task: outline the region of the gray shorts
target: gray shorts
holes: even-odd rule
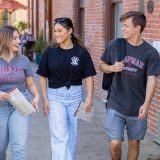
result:
[[[142,120],[135,116],[126,116],[114,110],[109,108],[106,113],[105,126],[106,133],[109,140],[124,140],[124,131],[126,127],[127,131],[128,139],[133,140],[143,140],[147,129],[147,118],[146,118]]]

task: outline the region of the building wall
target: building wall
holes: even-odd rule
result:
[[[138,10],[138,4],[139,0],[123,0],[123,11],[125,12],[131,10]]]
[[[56,0],[52,0],[52,5],[53,9],[52,14],[53,23],[54,23],[54,19],[60,17],[68,17],[72,19],[74,23],[75,20],[74,17],[74,8],[75,10],[74,5],[74,0],[66,1],[68,0],[60,0],[62,1]]]
[[[94,90],[96,95],[101,96],[102,92],[104,93],[101,88],[102,73],[99,71],[99,67],[100,57],[102,53],[103,51],[104,53],[105,43],[105,17],[105,10],[106,12],[105,5],[105,1],[103,0],[87,0],[84,4],[85,20],[84,24],[85,32],[85,44],[88,48],[89,47],[92,58],[96,69],[97,73],[96,77],[94,77],[95,83],[95,90]]]
[[[21,21],[21,20],[27,23],[28,21],[27,12],[27,8],[26,10],[22,9],[18,9],[16,10],[10,14],[8,14],[8,18],[7,22],[8,21],[7,23],[11,25],[13,25],[17,22]],[[18,2],[26,6],[28,5],[28,0],[17,0]],[[1,10],[0,13],[0,25],[2,25],[2,16],[4,11],[5,10]],[[6,0],[0,0],[0,4],[1,3]],[[3,24],[3,25],[7,25],[5,24]]]
[[[39,31],[41,31],[45,29],[45,13],[44,15],[45,11],[45,1],[43,0],[39,0],[38,4],[39,2],[39,9],[38,13],[40,18],[39,19],[38,24],[39,22],[38,26],[39,24]]]
[[[154,41],[158,41],[160,42],[160,9],[160,1],[158,0],[154,0],[154,9],[152,14],[149,14],[146,9],[146,7],[145,8],[145,13],[147,17],[147,25],[144,34],[145,39],[150,43],[152,44]],[[151,133],[156,134],[157,129],[158,125],[158,112],[160,112],[160,77],[158,77],[157,80],[155,94],[153,98],[151,106],[149,112],[149,119],[148,123],[149,129]],[[159,126],[160,128],[160,123]],[[146,4],[144,5],[146,6]]]
[[[36,0],[32,0],[33,2],[33,14],[32,19],[33,27],[32,25],[33,29],[33,33],[35,38],[36,38],[37,28],[37,23],[36,19],[37,15]]]
[[[62,1],[56,0],[52,0],[53,12],[53,19],[57,18],[58,17],[68,17],[72,19],[73,19],[74,15],[73,14],[74,9],[73,4],[74,4],[74,0],[66,1],[68,0],[60,0]]]
[[[28,21],[27,12],[27,8],[26,10],[20,9],[19,9],[15,11],[11,14],[11,24],[13,24],[21,20],[22,20],[27,23]],[[22,4],[26,6],[28,5],[28,1],[26,0],[15,0]]]

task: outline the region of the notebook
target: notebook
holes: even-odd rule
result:
[[[92,122],[94,114],[94,108],[92,105],[90,112],[86,112],[85,109],[86,109],[85,104],[84,102],[80,102],[79,106],[76,112],[75,113],[75,117],[76,117],[83,120],[90,122]]]
[[[14,107],[23,115],[27,115],[33,112],[35,112],[35,110],[31,104],[30,103],[19,90],[20,89],[16,88],[10,92],[9,93],[9,94],[11,98],[10,97],[9,101],[13,106]]]

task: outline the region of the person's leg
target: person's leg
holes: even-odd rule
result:
[[[110,150],[111,154],[112,160],[120,160],[121,158],[121,147],[122,141],[118,140],[111,140],[109,143]]]
[[[137,160],[138,158],[139,153],[139,149],[140,141],[136,140],[128,140],[128,146],[129,144],[128,152],[128,156],[127,154],[128,160]]]
[[[15,110],[11,113],[8,124],[9,130],[9,139],[11,146],[12,156],[12,160],[26,160],[26,148],[28,136],[28,130],[29,120],[29,116],[24,116],[20,114],[17,110]]]
[[[6,152],[9,140],[8,135],[8,120],[10,112],[7,106],[0,106],[0,160],[6,160]]]
[[[105,126],[106,132],[108,139],[111,142],[109,143],[110,149],[112,160],[120,160],[121,158],[121,145],[124,138],[124,133],[125,121],[123,115],[120,114],[116,111],[112,109],[107,109],[107,112],[105,122]]]
[[[84,100],[84,92],[82,86],[71,86],[69,90],[68,91],[69,96],[70,94],[68,101],[66,108],[67,108],[67,116],[68,122],[69,138],[69,142],[68,140],[69,147],[69,151],[71,155],[71,160],[75,160],[76,158],[77,142],[77,132],[78,124],[80,120],[75,117],[75,113],[77,110],[80,104],[80,102]]]
[[[72,151],[76,149],[69,149],[71,148],[75,148],[73,144],[72,147],[70,147],[72,143],[70,143],[72,137],[72,135],[70,139],[70,121],[74,121],[75,127],[74,125],[73,131],[75,132],[74,135],[77,135],[76,131],[77,121],[69,118],[67,107],[71,107],[70,105],[70,104],[74,104],[76,105],[72,106],[75,109],[70,108],[70,112],[72,119],[73,117],[74,113],[78,107],[77,103],[81,101],[83,96],[82,91],[82,86],[71,86],[69,89],[65,87],[62,87],[58,89],[53,89],[49,88],[48,91],[48,98],[50,106],[49,119],[50,134],[51,138],[52,154],[52,159],[55,160],[73,160],[72,158],[74,153],[76,152]],[[70,102],[72,101],[73,103]]]
[[[143,119],[143,120],[137,118],[139,117],[126,117],[126,122],[128,138],[129,139],[128,142],[129,147],[128,150],[128,160],[137,160],[138,158],[139,152],[140,140],[143,140],[147,129],[147,119]]]
[[[76,111],[77,110],[80,103],[80,101],[78,101],[71,104],[68,104],[67,109],[68,121],[69,137],[69,144],[71,156],[72,156],[72,160],[75,160],[76,158],[77,141],[77,135],[78,121],[79,121],[74,115]]]
[[[71,160],[66,158],[67,156],[68,140],[69,134],[68,136],[67,119],[67,115],[65,106],[61,103],[60,102],[56,102],[56,100],[50,100],[50,110],[48,120],[49,118],[49,124],[51,140],[52,154],[52,160],[66,160],[64,159]]]

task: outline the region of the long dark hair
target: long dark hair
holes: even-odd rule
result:
[[[83,41],[74,33],[74,29],[73,24],[71,19],[67,17],[62,17],[60,18],[56,18],[54,21],[54,25],[59,24],[61,25],[68,30],[71,28],[72,28],[73,32],[71,34],[71,39],[73,44],[77,44],[82,47],[85,47]]]

